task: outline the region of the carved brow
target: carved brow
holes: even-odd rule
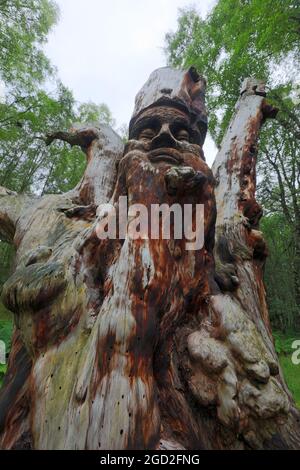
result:
[[[154,117],[144,117],[135,124],[132,130],[132,136],[135,137],[143,130],[147,128],[151,128],[157,129],[160,127],[161,123],[159,119]]]
[[[171,128],[177,127],[175,129],[182,128],[190,132],[191,128],[189,120],[182,117],[177,117],[170,123],[170,119],[166,119],[159,116],[148,116],[141,118],[138,122],[134,124],[131,134],[131,138],[137,138],[140,132],[147,128],[155,129],[153,130],[158,131],[164,122],[169,122]]]
[[[152,123],[157,123],[159,120],[157,118],[151,117],[144,117],[137,123],[137,127],[141,128],[145,128],[145,126],[150,126],[154,124]]]
[[[187,130],[189,130],[191,127],[190,122],[186,119],[179,117],[175,119],[174,120],[171,124],[172,125],[181,126]]]

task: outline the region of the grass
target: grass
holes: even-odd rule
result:
[[[292,332],[283,333],[276,330],[273,334],[275,341],[275,346],[287,385],[291,392],[295,400],[297,407],[300,408],[300,364],[296,365],[291,360],[293,352],[296,352],[292,347],[292,343],[296,340],[300,340],[300,332],[296,333]]]
[[[10,352],[11,344],[11,339],[12,335],[13,325],[12,321],[4,320],[0,320],[0,340],[4,342],[6,346],[6,352],[8,353]]]
[[[13,326],[12,321],[4,319],[0,319],[0,340],[4,342],[6,347],[6,353],[9,353],[11,346],[11,339]],[[6,370],[6,365],[4,364],[0,364],[0,387],[2,386],[3,378],[5,374]]]
[[[297,406],[300,410],[300,365],[294,365],[291,360],[291,355],[286,356],[281,354],[279,357],[280,362],[284,375],[287,384],[295,400]]]
[[[6,365],[0,364],[0,388],[1,388],[4,376],[6,372]]]

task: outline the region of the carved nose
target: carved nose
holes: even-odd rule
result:
[[[162,147],[168,147],[175,148],[176,146],[176,141],[172,135],[168,124],[164,124],[161,129],[159,133],[152,141],[151,147],[154,149]]]

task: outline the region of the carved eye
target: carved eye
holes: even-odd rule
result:
[[[154,130],[150,128],[146,128],[141,131],[139,135],[138,140],[148,141],[153,139],[155,135],[155,131]]]
[[[181,129],[177,131],[175,136],[178,141],[184,141],[189,142],[190,140],[190,136],[188,131],[184,129]]]

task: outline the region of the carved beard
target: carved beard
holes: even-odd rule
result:
[[[177,144],[177,148],[165,147],[153,149],[151,143],[139,141],[132,139],[127,143],[123,157],[119,164],[117,185],[113,199],[117,202],[118,195],[128,195],[128,204],[143,204],[148,207],[152,204],[160,204],[167,203],[170,207],[173,203],[186,204],[203,204],[205,216],[205,248],[212,253],[214,242],[214,228],[216,216],[216,207],[214,193],[214,187],[215,181],[211,171],[204,160],[203,152],[200,146],[186,142]]]

